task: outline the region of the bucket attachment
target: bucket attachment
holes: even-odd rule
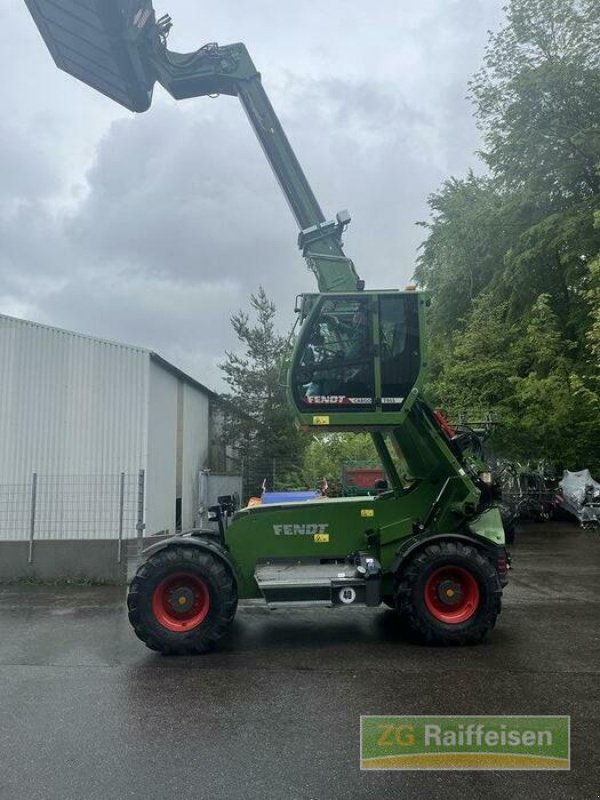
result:
[[[155,25],[154,14],[151,0],[24,0],[56,64],[59,68],[132,111],[143,112],[150,107],[155,78],[154,71],[139,45],[140,37],[148,24]]]

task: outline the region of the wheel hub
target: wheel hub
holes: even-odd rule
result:
[[[425,605],[432,617],[440,622],[451,625],[465,623],[475,615],[479,606],[481,595],[478,583],[474,576],[467,568],[457,565],[448,564],[436,569],[429,575],[424,588],[424,597]]]
[[[169,607],[173,613],[180,614],[189,612],[193,607],[195,599],[195,595],[193,591],[190,587],[183,586],[174,588],[167,594],[167,602]]]
[[[463,591],[460,583],[453,580],[444,580],[439,583],[437,587],[437,596],[441,603],[450,607],[459,605],[463,599]]]
[[[155,619],[166,629],[175,632],[187,632],[197,627],[203,623],[209,612],[211,603],[209,590],[204,580],[194,573],[181,572],[165,577],[155,588],[152,598],[152,609]]]

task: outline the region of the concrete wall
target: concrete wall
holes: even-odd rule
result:
[[[122,563],[118,562],[118,542],[114,540],[63,540],[61,541],[40,541],[34,543],[32,564],[28,564],[29,546],[27,542],[0,542],[0,580],[30,579],[46,581],[73,578],[120,583],[126,583],[128,553],[134,549],[135,542],[122,541]]]

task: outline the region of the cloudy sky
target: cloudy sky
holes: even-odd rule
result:
[[[296,247],[296,226],[239,104],[234,98],[201,99],[175,103],[158,86],[150,112],[133,115],[55,68],[22,0],[3,0],[3,23],[0,29],[2,113],[0,120],[0,312],[154,349],[207,385],[222,389],[217,364],[226,348],[235,347],[228,319],[261,283],[278,305],[282,329],[292,322],[294,295],[316,287]],[[502,23],[501,0],[379,0],[375,3],[335,0],[317,4],[277,0],[221,0],[217,3],[179,0],[153,0],[157,12],[169,12],[175,21],[168,47],[185,53],[209,41],[247,43],[267,90],[327,217],[346,207],[354,218],[344,242],[368,288],[402,287],[411,277],[423,231],[414,224],[427,216],[426,198],[446,178],[477,164],[478,137],[466,96],[467,82],[481,61],[488,30]]]

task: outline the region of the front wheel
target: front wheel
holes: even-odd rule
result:
[[[398,576],[395,598],[397,609],[411,632],[425,643],[441,645],[460,645],[480,642],[493,627],[500,611],[501,587],[498,574],[492,562],[476,548],[459,542],[447,541],[430,545],[419,552],[402,570]]]
[[[234,617],[237,605],[237,595],[234,579],[229,569],[217,556],[196,546],[179,545],[165,548],[154,555],[141,565],[130,586],[127,600],[130,620],[136,634],[149,648],[168,654],[186,654],[207,652],[225,634]]]

